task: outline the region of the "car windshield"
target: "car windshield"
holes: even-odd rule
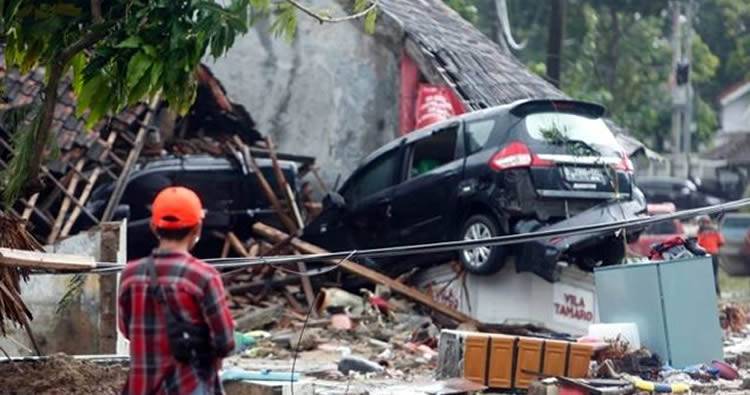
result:
[[[525,126],[529,137],[537,141],[553,145],[577,145],[583,154],[600,154],[601,147],[606,147],[608,152],[614,149],[619,150],[619,145],[611,132],[602,119],[598,118],[589,118],[584,116],[568,113],[543,112],[531,114],[525,117]]]

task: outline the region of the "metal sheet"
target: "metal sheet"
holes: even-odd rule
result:
[[[670,360],[672,366],[678,368],[701,363],[709,363],[713,360],[723,360],[722,334],[719,321],[718,303],[714,287],[714,280],[711,258],[702,257],[691,259],[665,262],[658,265],[659,269],[667,335],[669,340]]]
[[[606,323],[624,323],[631,322],[637,324],[642,345],[663,358],[668,358],[668,348],[659,287],[658,270],[656,264],[638,264],[613,266],[596,269],[594,275],[600,321]]]

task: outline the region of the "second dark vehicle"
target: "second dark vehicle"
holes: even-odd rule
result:
[[[602,119],[605,109],[597,104],[563,100],[527,100],[463,115],[397,139],[370,154],[339,190],[324,199],[324,211],[305,230],[304,238],[332,250],[359,249],[464,239],[468,240],[635,218],[645,212],[645,199],[634,183],[632,164]],[[620,262],[624,255],[626,235],[608,234],[577,235],[529,243],[516,247],[482,247],[462,251],[457,255],[466,270],[479,274],[491,274],[502,268],[508,256],[515,255],[517,270],[535,272],[549,281],[557,281],[562,261],[574,263],[586,269]],[[419,256],[370,263],[389,273],[403,272],[411,267],[398,262],[419,262]]]

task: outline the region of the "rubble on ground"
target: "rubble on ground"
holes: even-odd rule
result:
[[[128,365],[115,363],[109,364],[96,363],[60,354],[56,354],[44,359],[15,362],[0,361],[0,392],[9,395],[66,394],[97,395],[112,395],[119,394],[124,386],[128,372]]]

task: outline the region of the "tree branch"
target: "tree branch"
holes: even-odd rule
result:
[[[103,22],[92,26],[89,32],[84,35],[77,41],[66,48],[61,52],[57,62],[63,65],[67,64],[75,55],[91,46],[105,37],[109,31],[109,28],[115,24],[111,23],[107,23]]]
[[[102,23],[104,20],[102,14],[101,4],[101,0],[91,0],[91,9],[92,19],[95,24]]]
[[[378,0],[372,0],[370,6],[361,12],[341,17],[331,17],[320,14],[296,0],[287,0],[285,1],[304,13],[315,19],[321,23],[337,23],[360,18],[366,15],[377,7]]]

